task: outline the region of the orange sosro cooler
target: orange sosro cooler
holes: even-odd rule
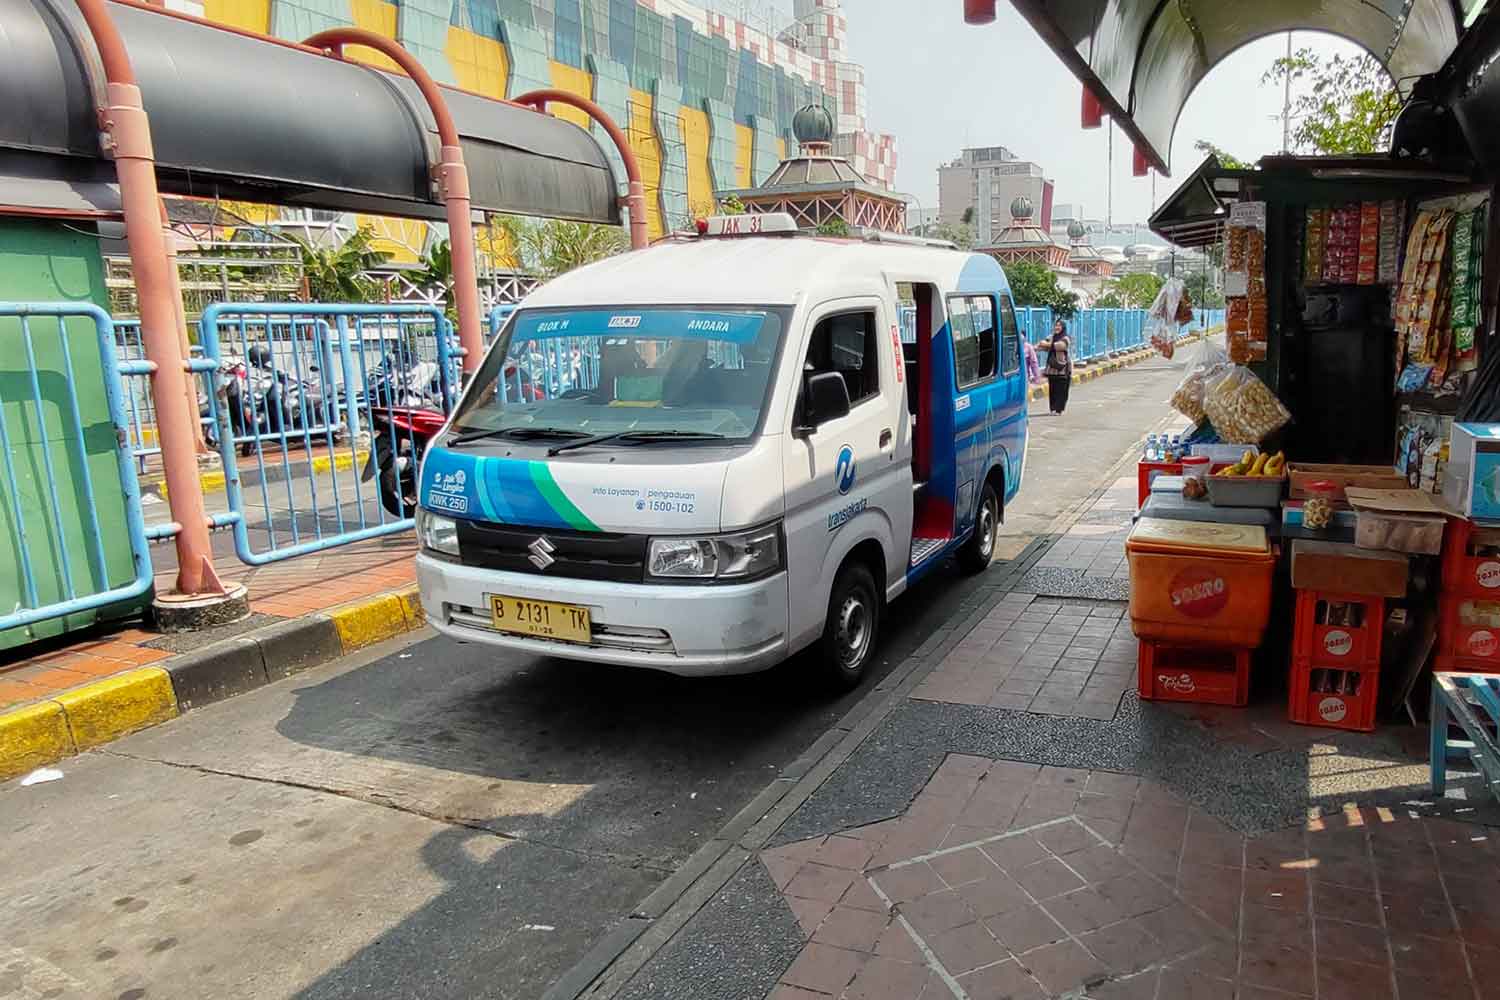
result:
[[[1134,632],[1139,638],[1174,643],[1253,648],[1260,644],[1269,616],[1275,559],[1262,526],[1140,518],[1126,542],[1131,581],[1130,613]]]

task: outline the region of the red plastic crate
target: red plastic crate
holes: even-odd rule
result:
[[[1304,589],[1297,591],[1293,653],[1315,665],[1339,668],[1379,668],[1385,612],[1385,600],[1380,597],[1334,593]]]
[[[1438,669],[1449,669],[1500,673],[1500,593],[1479,597],[1445,591],[1440,597],[1437,645]]]
[[[1138,659],[1138,688],[1141,699],[1242,706],[1248,703],[1251,650],[1244,648],[1181,645],[1140,639]]]
[[[1138,466],[1138,509],[1143,507],[1150,494],[1151,481],[1158,475],[1182,475],[1182,466],[1180,462],[1153,462],[1139,461]]]
[[[1470,546],[1474,538],[1475,526],[1467,518],[1449,517],[1444,532],[1442,563],[1442,590],[1444,594],[1460,594],[1482,599],[1487,598],[1500,601],[1500,556],[1477,556],[1470,553]]]
[[[1379,669],[1329,668],[1316,665],[1301,657],[1294,657],[1289,685],[1288,718],[1292,723],[1365,732],[1374,730],[1379,693]]]

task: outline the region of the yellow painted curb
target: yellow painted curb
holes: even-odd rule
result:
[[[319,456],[311,460],[311,468],[314,473],[327,473],[332,469],[346,471],[363,466],[368,457],[368,451],[351,453],[342,451],[332,456]],[[199,478],[201,490],[206,493],[225,491],[227,475],[220,469],[200,472]],[[167,496],[168,490],[165,480],[159,483],[158,489],[164,500]]]
[[[333,621],[345,653],[398,636],[408,630],[406,604],[398,593],[387,593],[327,611],[327,615]]]
[[[396,595],[402,604],[408,630],[415,630],[425,626],[425,616],[420,597],[420,590],[415,584],[403,590],[398,591]]]
[[[64,711],[56,702],[48,701],[0,713],[0,781],[15,777],[36,768],[56,761],[75,752]]]
[[[74,746],[80,751],[101,745],[124,735],[175,718],[179,712],[168,672],[158,667],[144,667],[97,681],[57,695],[53,700],[64,712]]]

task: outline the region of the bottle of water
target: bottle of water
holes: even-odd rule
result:
[[[1180,435],[1173,435],[1171,445],[1172,458],[1170,460],[1174,462],[1180,462],[1184,454]]]
[[[1158,448],[1156,435],[1154,433],[1149,435],[1145,446],[1144,457],[1144,461],[1149,462],[1153,462],[1158,461],[1157,447]]]

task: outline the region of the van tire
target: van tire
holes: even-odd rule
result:
[[[973,532],[957,553],[957,559],[962,571],[973,574],[984,571],[990,564],[994,555],[1001,517],[1000,501],[992,483],[986,482],[983,487]]]
[[[830,682],[842,689],[852,689],[860,683],[873,657],[879,634],[881,603],[874,576],[864,563],[856,561],[842,567],[833,584],[821,643],[825,673]]]

